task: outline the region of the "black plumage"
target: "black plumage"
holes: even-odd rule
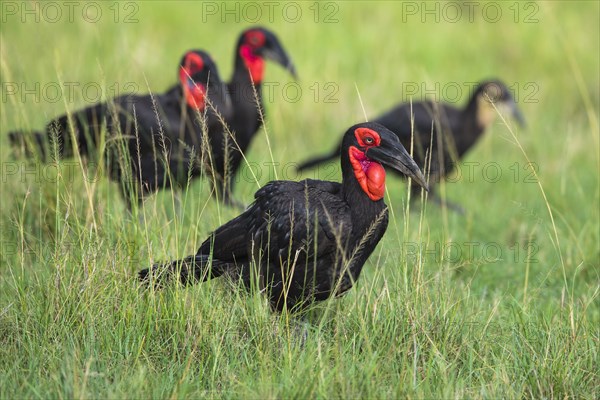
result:
[[[224,275],[240,279],[249,290],[256,284],[260,290],[265,291],[274,310],[298,310],[315,301],[342,294],[350,289],[360,274],[365,262],[385,232],[388,224],[388,211],[383,199],[385,184],[385,174],[382,163],[414,179],[425,188],[424,176],[394,134],[377,123],[363,123],[351,127],[345,135],[342,145],[342,183],[313,180],[296,181],[272,181],[256,192],[254,203],[243,213],[214,231],[193,256],[140,271],[141,280],[162,284],[170,278],[178,278],[184,285]]]
[[[426,157],[431,156],[431,162],[429,184],[434,184],[451,172],[458,161],[470,150],[493,121],[497,114],[492,103],[499,109],[507,108],[520,124],[525,123],[508,88],[500,80],[489,80],[481,83],[476,87],[466,107],[459,109],[447,104],[427,101],[400,104],[374,120],[396,133],[403,145],[409,149],[411,145],[413,123],[410,118],[414,118],[414,158],[418,165],[425,170],[428,165]],[[339,149],[323,156],[311,159],[300,164],[297,170],[302,171],[334,159],[339,155]]]
[[[179,83],[162,94],[144,95],[123,95],[106,102],[95,104],[78,111],[60,116],[48,123],[44,132],[13,132],[9,134],[13,146],[29,154],[37,152],[45,162],[49,160],[55,147],[60,158],[72,157],[77,150],[82,156],[93,156],[103,141],[107,144],[106,158],[111,178],[120,181],[122,192],[130,204],[136,199],[141,201],[145,194],[174,185],[181,186],[186,184],[189,176],[194,178],[202,174],[201,158],[209,165],[211,157],[201,152],[208,140],[215,153],[222,146],[223,126],[220,119],[229,117],[230,103],[226,89],[220,78],[215,64],[206,52],[194,49],[184,55],[178,68]],[[56,146],[49,143],[57,139]]]

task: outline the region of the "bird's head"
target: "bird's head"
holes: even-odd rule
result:
[[[259,83],[263,80],[264,64],[265,59],[276,62],[289,71],[292,76],[297,79],[295,68],[290,58],[274,33],[262,27],[254,27],[244,31],[240,36],[237,48],[238,53],[251,75],[252,79],[255,83]]]
[[[217,67],[211,57],[205,52],[201,50],[192,50],[185,53],[181,60],[179,71],[179,79],[187,103],[189,107],[203,111],[206,106],[206,95],[211,99],[221,99],[227,96],[227,90],[220,78]],[[221,100],[220,104],[225,103]]]
[[[371,200],[376,201],[383,198],[385,190],[385,171],[382,165],[386,165],[411,178],[426,190],[428,190],[425,178],[415,162],[400,142],[397,135],[380,124],[369,122],[352,126],[345,134],[342,146],[342,159],[348,156],[352,171],[361,188]]]
[[[479,125],[485,129],[490,126],[495,119],[497,115],[496,109],[502,113],[511,115],[521,127],[525,127],[525,120],[523,115],[519,109],[508,87],[501,80],[489,80],[481,83],[477,86],[473,95],[477,105],[477,120]]]

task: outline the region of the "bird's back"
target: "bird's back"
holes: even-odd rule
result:
[[[437,170],[446,171],[450,169],[458,155],[456,149],[456,139],[463,133],[462,110],[446,104],[430,101],[411,103],[402,103],[379,117],[375,121],[387,127],[397,134],[402,144],[408,149],[414,148],[413,155],[418,164],[423,167],[426,165],[426,155],[432,152],[432,173]]]
[[[385,126],[396,133],[405,147],[409,146],[414,125],[415,140],[428,145],[432,129],[435,131],[439,126],[445,132],[452,132],[459,129],[461,110],[448,105],[429,101],[412,103],[403,103],[397,106],[375,119],[375,121]]]

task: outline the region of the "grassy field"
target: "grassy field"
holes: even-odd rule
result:
[[[27,15],[32,3],[4,1],[1,5],[0,45],[2,94],[0,121],[0,159],[2,167],[0,218],[0,398],[407,398],[599,398],[600,278],[599,34],[599,3],[558,1],[499,3],[416,2],[324,3],[262,3],[124,2],[74,3],[72,12],[60,1]],[[498,119],[441,191],[467,210],[462,216],[431,204],[407,203],[406,184],[391,176],[386,201],[392,212],[390,226],[355,287],[344,297],[319,304],[309,315],[308,334],[303,346],[295,317],[272,315],[264,299],[219,280],[185,289],[143,292],[135,280],[136,271],[151,263],[192,253],[211,230],[239,213],[210,200],[208,180],[196,180],[178,195],[166,190],[151,198],[132,217],[119,195],[117,184],[69,159],[57,166],[37,166],[12,158],[6,134],[11,130],[41,128],[53,116],[126,91],[161,91],[176,82],[178,59],[187,48],[204,48],[212,54],[225,78],[231,75],[234,46],[240,30],[256,22],[274,30],[294,60],[301,79],[296,83],[277,65],[266,66],[268,126],[257,135],[237,185],[236,198],[249,203],[255,190],[273,178],[300,179],[293,171],[294,163],[333,147],[346,127],[364,119],[362,104],[371,118],[398,102],[429,97],[465,104],[473,82],[497,76],[511,87],[528,123],[526,131]],[[339,180],[339,169],[319,169],[303,176]]]

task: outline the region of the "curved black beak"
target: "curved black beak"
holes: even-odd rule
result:
[[[298,79],[297,73],[295,68],[289,56],[284,49],[275,36],[273,36],[268,39],[267,45],[261,49],[262,56],[267,59],[271,60],[279,64],[287,70],[294,78],[294,79]]]
[[[412,179],[427,191],[428,191],[428,185],[421,171],[413,159],[408,153],[402,144],[398,141],[385,140],[382,136],[382,141],[380,146],[368,148],[365,154],[368,158],[389,166],[409,177]]]

